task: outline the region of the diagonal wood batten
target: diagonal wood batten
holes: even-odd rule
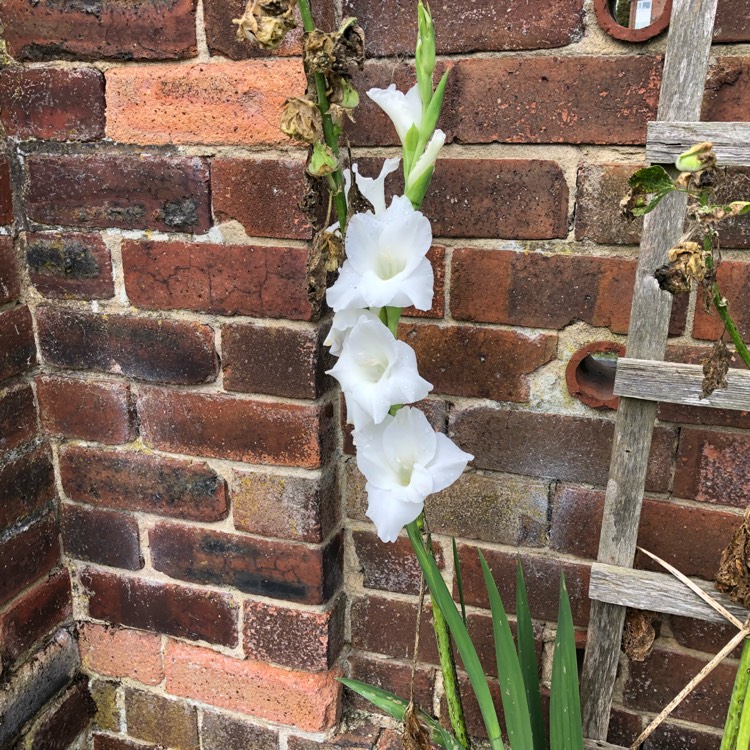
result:
[[[634,559],[647,466],[656,411],[656,402],[622,397],[618,411],[598,559],[611,565],[631,567]],[[685,215],[686,196],[671,193],[645,220],[632,306],[628,342],[628,353],[631,358],[661,360],[665,352],[672,296],[660,290],[653,275],[655,270],[666,262],[666,251],[680,239]],[[658,113],[660,121],[690,121],[699,120],[717,0],[674,0]],[[582,678],[582,707],[584,735],[593,740],[604,740],[607,733],[625,613],[623,606],[593,601]]]

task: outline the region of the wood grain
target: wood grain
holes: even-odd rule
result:
[[[750,123],[742,122],[715,123],[711,122],[649,122],[648,127],[646,153],[647,161],[654,164],[673,164],[679,155],[696,144],[707,141],[712,142],[719,166],[750,166]]]

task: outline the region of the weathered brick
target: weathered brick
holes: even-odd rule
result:
[[[74,299],[108,299],[115,295],[110,254],[100,234],[72,233],[31,233],[27,235],[26,248],[26,258],[31,281],[40,293],[49,298]]]
[[[207,325],[194,323],[123,315],[101,314],[49,307],[39,307],[36,314],[41,352],[47,363],[61,368],[113,373],[151,382],[182,384],[197,384],[214,380],[218,372],[218,360],[214,346],[214,331]]]
[[[37,432],[37,415],[33,392],[30,386],[24,385],[0,393],[0,449],[4,452],[12,450],[33,437]]]
[[[725,433],[686,427],[681,430],[674,486],[674,494],[679,497],[694,499],[699,501],[745,508],[749,501],[746,489],[750,480],[750,436],[738,433]]]
[[[295,669],[315,672],[329,669],[337,659],[345,639],[344,632],[345,600],[342,595],[330,609],[323,613],[315,613],[274,606],[263,602],[249,601],[245,603],[243,639],[245,654],[256,661],[269,662]]]
[[[226,714],[203,710],[201,726],[201,740],[203,750],[227,750],[231,748],[245,748],[255,750],[276,750],[278,743],[278,737],[277,732],[259,725],[241,721]]]
[[[427,311],[418,310],[412,306],[403,309],[403,315],[408,317],[429,318],[443,318],[445,314],[445,284],[446,262],[446,251],[445,247],[439,246],[432,246],[426,256],[433,269],[434,282],[433,284],[434,294],[432,302],[432,307]]]
[[[742,0],[719,0],[714,25],[714,42],[727,43],[750,41],[750,17]]]
[[[178,750],[200,750],[197,708],[183,701],[171,700],[159,695],[126,687],[124,695],[125,711],[128,733],[136,738]]]
[[[9,163],[7,157],[0,153],[0,226],[10,225],[13,221],[13,202]]]
[[[657,411],[657,415],[660,421],[667,422],[684,423],[698,425],[732,427],[750,429],[750,411],[708,408],[696,406],[689,406],[660,402]]]
[[[681,646],[698,651],[703,651],[713,656],[725,646],[737,632],[735,627],[728,623],[726,625],[670,615],[669,620],[670,629],[674,638]],[[738,659],[743,648],[739,645],[737,651],[731,655]]]
[[[96,729],[114,732],[119,731],[120,723],[120,710],[117,704],[117,696],[118,682],[92,679],[89,685],[91,697],[96,705],[96,713],[93,719],[93,724]]]
[[[86,569],[81,573],[81,581],[88,594],[88,612],[93,617],[129,627],[173,635],[193,640],[203,640],[231,647],[236,646],[238,641],[236,604],[230,597],[218,593],[169,584],[158,583]]]
[[[6,535],[0,543],[0,606],[19,593],[27,586],[51,570],[60,559],[60,550],[58,538],[58,521],[54,514],[48,514],[44,518],[18,530],[9,536]]]
[[[93,737],[94,745],[94,750],[161,750],[155,745],[149,744],[147,745],[140,742],[133,741],[119,737],[114,737],[107,735],[94,733]]]
[[[0,20],[6,28],[5,38],[10,54],[19,61],[34,61],[60,59],[118,59],[122,60],[143,59],[176,59],[194,56],[197,52],[195,29],[195,0],[167,0],[158,4],[147,0],[139,0],[123,4],[114,0],[106,0],[94,6],[80,6],[46,0],[33,5],[23,0],[7,0],[0,11]]]
[[[36,364],[37,359],[30,310],[25,306],[19,306],[0,313],[0,376],[0,380],[10,378],[23,372]]]
[[[215,214],[218,221],[238,220],[249,236],[301,239],[309,239],[313,233],[311,227],[298,205],[305,195],[304,162],[296,159],[239,159],[220,157],[212,161],[212,195]]]
[[[0,98],[5,104],[0,114],[0,119],[7,135],[21,140],[34,139],[87,141],[102,138],[104,134],[105,118],[104,75],[94,68],[65,69],[61,68],[24,68],[19,66],[7,68],[0,73]]]
[[[9,664],[13,662],[37,641],[51,633],[58,625],[72,616],[71,587],[67,570],[61,570],[44,580],[13,603],[13,605],[0,615],[0,639],[3,662]]]
[[[132,679],[147,685],[157,685],[162,682],[164,674],[161,653],[162,635],[140,631],[102,625],[92,622],[84,622],[79,625],[79,647],[84,668],[107,677]]]
[[[451,311],[456,319],[502,324],[561,329],[573,322],[580,320],[597,327],[608,327],[613,333],[627,333],[636,266],[635,259],[561,254],[552,255],[466,248],[454,251],[452,264]],[[673,305],[670,333],[678,336],[684,329],[687,299]]]
[[[666,722],[657,728],[643,746],[644,750],[683,750],[687,748],[694,750],[716,750],[721,740],[721,733],[704,731],[697,727],[692,727]]]
[[[61,521],[62,539],[65,553],[72,558],[130,570],[140,570],[143,566],[143,560],[140,553],[138,524],[135,518],[125,514],[66,504],[62,506]]]
[[[54,473],[49,446],[41,444],[15,458],[4,465],[0,465],[0,530],[6,528],[36,511],[55,498]]]
[[[155,154],[138,155],[106,153],[88,154],[57,155],[38,154],[28,157],[29,186],[26,198],[26,207],[29,218],[42,224],[101,228],[146,229],[170,232],[204,233],[211,225],[209,198],[209,174],[207,161],[196,157],[168,157]]]
[[[177,242],[144,242],[126,241],[122,247],[126,289],[132,303],[144,309],[186,309],[228,315],[242,314],[251,316],[308,320],[313,316],[313,309],[307,297],[307,251],[302,248],[201,244]]]
[[[436,40],[438,52],[444,54],[488,51],[542,49],[566,46],[580,39],[584,32],[582,3],[578,0],[566,0],[553,8],[539,0],[528,2],[516,0],[510,3],[502,3],[497,0],[461,0],[451,5],[436,3],[432,9],[436,27],[439,31]],[[412,4],[404,0],[390,0],[377,6],[362,0],[344,0],[343,16],[356,16],[365,31],[368,56],[386,56],[412,54],[417,33],[416,13]]]
[[[315,406],[273,403],[194,393],[181,393],[155,389],[142,389],[137,402],[143,438],[147,444],[166,450],[248,462],[318,468],[328,455],[333,414],[331,405]]]
[[[17,260],[14,252],[12,236],[0,236],[0,304],[4,304],[16,300],[21,294]],[[0,173],[2,169],[2,162],[0,159]],[[2,218],[0,215],[0,224],[2,224]],[[2,209],[0,206],[0,214],[2,214]]]
[[[719,267],[717,275],[717,282],[721,290],[721,295],[727,299],[732,317],[745,342],[750,342],[750,310],[746,304],[748,287],[750,283],[750,263],[739,261],[723,261]],[[693,336],[699,339],[718,340],[722,335],[724,326],[713,305],[708,313],[702,304],[697,304],[693,329]]]
[[[129,451],[106,451],[83,447],[63,446],[60,455],[61,478],[66,495],[73,500],[125,511],[138,511],[182,518],[188,520],[211,522],[225,518],[228,511],[228,499],[224,479],[205,463],[184,461]]]
[[[297,58],[234,62],[218,62],[176,66],[169,64],[109,68],[106,74],[107,110],[107,136],[117,142],[158,145],[207,143],[221,145],[280,145],[288,143],[288,138],[278,127],[284,102],[291,96],[303,96],[306,84],[304,72]]]
[[[402,324],[398,335],[415,350],[421,375],[434,385],[434,392],[491,399],[499,401],[527,401],[529,397],[527,375],[556,357],[557,336],[546,334],[527,336],[510,331],[471,327]]]
[[[119,382],[95,381],[47,376],[39,376],[36,381],[41,420],[47,434],[110,444],[130,442],[137,436],[134,409],[131,403],[129,385]]]
[[[455,412],[450,419],[453,438],[465,450],[475,455],[474,465],[478,468],[570,481],[602,485],[607,483],[614,427],[614,423],[610,421],[560,415],[500,410],[479,406]],[[646,485],[650,491],[666,491],[669,483],[673,449],[676,433],[672,430],[660,426],[654,433]]]
[[[750,57],[735,57],[726,56],[717,59],[709,72],[706,84],[706,90],[703,102],[701,119],[708,121],[740,121],[746,117],[750,101]]]
[[[370,750],[381,745],[377,741],[382,732],[381,728],[372,722],[359,722],[350,729],[341,728],[329,742],[319,742],[305,738],[289,735],[287,742],[288,750],[334,750],[338,748],[342,750]]]
[[[333,366],[333,361],[323,343],[328,329],[302,329],[252,324],[237,324],[222,328],[222,360],[224,389],[228,391],[259,393],[305,399],[316,399],[332,382],[331,378],[325,375],[325,370]]]
[[[332,727],[336,721],[340,702],[340,686],[333,672],[311,673],[290,670],[250,660],[240,660],[219,654],[213,651],[169,640],[165,652],[166,688],[171,693],[222,708],[310,731],[320,731]]]
[[[285,543],[173,524],[164,522],[156,525],[149,534],[153,567],[172,577],[196,583],[234,587],[246,593],[257,594],[279,599],[315,604],[325,603],[340,585],[343,545],[340,534],[324,547],[313,548],[297,544]]]
[[[230,482],[235,529],[259,535],[316,543],[322,542],[332,531],[339,521],[339,488],[335,473],[329,473],[319,478],[278,475],[260,471],[240,471],[234,470]]]

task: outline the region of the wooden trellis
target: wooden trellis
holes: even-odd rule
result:
[[[687,201],[685,194],[671,193],[645,218],[628,335],[628,357],[619,359],[614,393],[620,397],[597,563],[592,568],[590,595],[592,605],[582,677],[582,709],[587,748],[613,747],[605,743],[621,643],[626,606],[713,621],[721,617],[671,575],[633,570],[647,467],[658,401],[727,409],[750,409],[750,372],[730,370],[727,389],[714,392],[708,399],[700,399],[703,375],[701,366],[664,363],[672,296],[659,288],[653,272],[666,262],[666,251],[676,244],[683,231]],[[750,166],[750,123],[698,123],[708,64],[717,0],[674,0],[657,119],[648,126],[646,160],[658,164],[672,164],[678,155],[700,141],[713,141],[719,164]],[[712,590],[712,594],[742,621],[748,613]]]

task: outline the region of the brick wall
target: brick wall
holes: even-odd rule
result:
[[[68,672],[50,714],[81,717],[64,732],[43,715],[35,730],[62,750],[81,732],[96,701],[94,724],[76,740],[99,750],[240,748],[390,747],[395,736],[371,724],[339,731],[338,718],[368,707],[340,691],[334,677],[344,672],[407,694],[419,578],[407,544],[381,545],[364,517],[364,495],[321,344],[329,317],[308,291],[308,225],[300,210],[304,153],[286,143],[276,127],[282,100],[303,88],[297,37],[271,57],[235,40],[231,20],[241,14],[243,2],[219,0],[103,1],[91,9],[7,0],[0,9],[8,57],[0,75],[5,154],[0,160],[0,443],[4,450],[0,482],[0,616],[4,675],[20,675],[36,647],[56,664],[77,658],[57,626],[76,619],[87,684]],[[441,550],[455,534],[465,571],[470,623],[491,673],[490,626],[475,553],[481,547],[512,610],[512,575],[518,554],[524,563],[541,645],[549,647],[559,571],[565,570],[583,645],[588,611],[587,582],[596,547],[613,430],[613,411],[591,409],[568,395],[564,367],[577,349],[595,341],[625,341],[640,229],[619,219],[617,207],[629,172],[642,161],[645,124],[657,106],[664,39],[630,47],[604,36],[583,0],[553,3],[464,0],[434,5],[442,64],[453,65],[442,123],[449,141],[424,208],[434,223],[437,300],[431,314],[405,318],[400,334],[416,349],[421,371],[436,387],[426,406],[436,427],[447,430],[477,459],[458,484],[429,501],[428,514]],[[640,541],[690,574],[711,578],[721,550],[747,502],[750,415],[661,406]],[[727,630],[665,617],[654,652],[641,665],[623,660],[610,738],[626,743],[728,637]],[[412,80],[405,58],[414,42],[412,1],[315,3],[321,19],[355,13],[367,29],[369,60],[358,88]],[[750,121],[750,17],[743,0],[720,0],[716,42],[704,118]],[[730,664],[651,741],[650,749],[715,748],[731,682]],[[383,116],[365,99],[348,134],[365,173],[394,151],[395,137]],[[670,358],[695,360],[717,330],[716,319],[679,303],[673,316]],[[723,279],[729,298],[748,301],[750,222],[740,220],[724,237]],[[425,626],[414,690],[424,706],[442,710],[434,644]],[[749,172],[737,171],[728,190],[734,198],[750,194]],[[735,307],[744,334],[750,339],[750,312]],[[482,734],[477,712],[468,700],[473,731]]]

